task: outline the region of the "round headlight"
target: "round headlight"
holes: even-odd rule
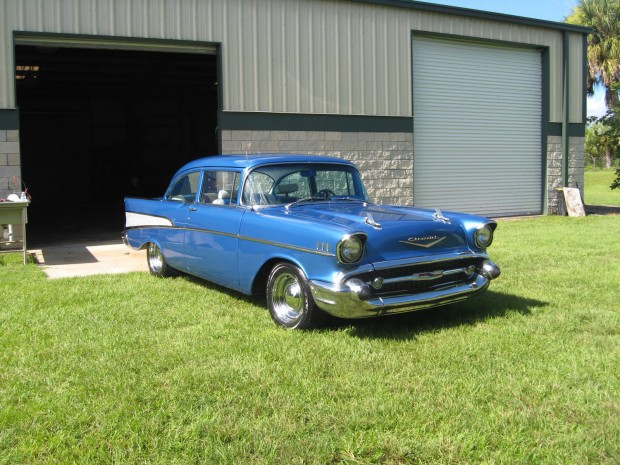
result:
[[[490,246],[493,240],[493,227],[488,224],[480,227],[475,231],[474,236],[475,243],[477,247],[482,248],[486,248]]]
[[[343,263],[354,263],[359,261],[362,257],[364,250],[364,245],[361,237],[355,236],[346,236],[338,243],[337,252],[338,260]]]

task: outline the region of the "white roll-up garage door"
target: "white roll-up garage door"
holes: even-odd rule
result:
[[[541,53],[537,50],[413,36],[414,171],[414,204],[418,207],[439,208],[495,216],[506,216],[542,213],[542,149],[541,136],[542,84]]]

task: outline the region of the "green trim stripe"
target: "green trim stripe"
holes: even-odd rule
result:
[[[521,25],[539,27],[550,29],[583,33],[590,33],[591,29],[566,23],[543,20],[531,18],[484,11],[466,8],[440,5],[418,1],[404,0],[352,0],[360,3],[364,3],[394,7],[413,10],[447,14],[480,19],[499,21],[506,23],[511,23]]]
[[[585,137],[586,123],[570,123],[567,127],[567,133],[569,137]],[[563,123],[547,123],[544,131],[545,135],[550,136],[563,136]]]
[[[0,109],[0,130],[15,130],[19,129],[19,111],[16,109]]]
[[[413,117],[374,116],[315,114],[273,113],[259,112],[219,112],[219,119],[220,130],[255,130],[259,131],[274,130],[315,131],[364,132],[404,132],[411,133],[413,129]]]

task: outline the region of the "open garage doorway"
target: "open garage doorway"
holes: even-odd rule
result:
[[[218,66],[215,48],[199,53],[37,45],[21,45],[18,40],[15,50],[17,101],[20,113],[20,137],[23,179],[33,197],[29,212],[29,244],[63,241],[119,239],[124,223],[124,196],[150,197],[161,196],[175,171],[188,160],[218,153],[217,115],[218,111]]]

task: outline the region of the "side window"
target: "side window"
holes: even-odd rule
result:
[[[192,202],[195,200],[200,174],[199,172],[193,172],[179,178],[175,181],[168,194],[167,199],[172,200],[186,202]]]
[[[238,193],[239,173],[226,171],[205,171],[203,180],[201,193],[199,201],[206,204],[223,205],[236,205]]]
[[[276,202],[275,198],[271,193],[274,183],[274,179],[266,174],[256,171],[251,173],[247,180],[246,179],[245,188],[243,194],[243,203],[247,205],[270,205]]]

